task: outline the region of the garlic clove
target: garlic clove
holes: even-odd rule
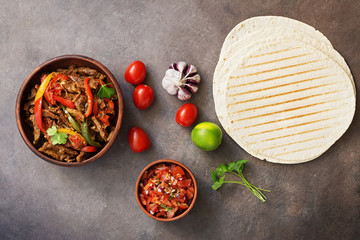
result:
[[[188,82],[192,83],[197,84],[200,82],[200,75],[196,73],[194,75],[194,73],[190,75],[186,78]]]
[[[165,76],[162,81],[162,85],[164,89],[166,89],[169,94],[174,95],[178,92],[178,90],[177,83],[180,81],[181,77],[181,73],[178,71],[174,69],[168,69],[166,72]]]
[[[192,94],[191,95],[190,91],[185,88],[181,87],[180,89],[179,87],[178,94],[179,95],[177,95],[180,100],[188,100],[190,99]]]
[[[192,94],[196,93],[198,90],[198,86],[195,84],[191,83],[187,83],[186,86],[187,88],[191,93]]]
[[[197,68],[196,67],[192,65],[188,65],[188,68],[186,70],[186,74],[185,72],[186,77],[192,74],[196,74],[197,72]]]

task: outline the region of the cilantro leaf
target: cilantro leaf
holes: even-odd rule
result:
[[[223,185],[225,176],[222,176],[221,178],[216,181],[214,181],[214,185],[213,183],[212,187],[215,191],[216,190],[222,186]]]
[[[46,131],[49,136],[53,136],[57,133],[57,129],[56,126],[53,125],[52,127],[47,129]]]
[[[49,136],[51,136],[50,140],[53,145],[60,144],[65,144],[67,140],[68,135],[65,133],[58,133],[57,130],[56,126],[52,126],[52,127],[47,129],[46,131]]]
[[[229,172],[228,166],[223,163],[224,164],[219,165],[215,170],[216,174],[217,172],[217,177],[221,177],[223,175],[227,172]]]
[[[106,86],[112,84],[110,83],[106,84],[105,84],[101,86],[97,94],[98,97],[101,98],[110,98],[117,93],[115,91],[114,89],[110,87],[106,87]]]
[[[211,174],[214,182],[218,181],[217,180],[217,175],[215,171],[211,171]]]
[[[173,194],[171,194],[169,198],[170,201],[172,199],[176,196]]]
[[[228,164],[228,169],[231,171],[235,171],[240,174],[241,174],[246,162],[248,161],[246,160],[240,160],[236,162],[232,162]]]

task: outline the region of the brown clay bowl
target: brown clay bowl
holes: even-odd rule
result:
[[[123,113],[123,99],[120,87],[117,81],[110,71],[103,65],[99,62],[89,57],[78,55],[63,55],[50,59],[36,67],[26,78],[19,91],[16,102],[16,120],[19,131],[24,141],[31,151],[44,160],[57,165],[69,167],[82,166],[93,162],[103,156],[110,148],[119,134]],[[80,162],[62,162],[52,158],[38,151],[32,143],[33,139],[32,130],[25,122],[25,113],[23,109],[27,96],[33,86],[40,83],[40,77],[42,73],[51,72],[57,69],[69,67],[71,65],[89,67],[95,69],[103,74],[107,77],[106,81],[112,83],[118,97],[118,101],[115,107],[116,113],[116,122],[114,135],[110,140],[101,150],[91,157]]]
[[[135,194],[137,202],[143,212],[147,215],[153,219],[160,221],[168,222],[177,220],[185,216],[193,207],[195,203],[197,196],[198,189],[197,186],[196,180],[193,174],[188,167],[187,167],[183,164],[177,161],[168,159],[162,159],[153,162],[146,166],[142,171],[137,179],[135,189]],[[189,206],[185,211],[178,215],[176,215],[172,218],[166,219],[168,218],[162,218],[152,215],[148,212],[147,211],[144,205],[142,205],[139,196],[139,187],[140,181],[145,171],[156,165],[161,163],[170,164],[175,164],[183,168],[183,170],[189,174],[191,178],[194,185],[194,195],[192,200]]]

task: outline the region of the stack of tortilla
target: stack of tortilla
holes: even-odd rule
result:
[[[214,74],[213,83],[213,92],[216,112],[221,123],[225,130],[239,146],[255,157],[276,163],[293,164],[313,160],[323,153],[341,137],[348,128],[353,118],[355,110],[355,89],[353,79],[349,68],[340,54],[334,49],[329,41],[323,34],[306,24],[289,18],[273,16],[263,16],[248,19],[237,25],[226,37]]]

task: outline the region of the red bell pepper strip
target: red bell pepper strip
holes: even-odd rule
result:
[[[88,77],[84,79],[84,84],[85,90],[87,97],[87,110],[85,114],[85,117],[89,117],[90,116],[92,112],[93,102],[93,96],[91,92],[91,90],[89,84],[89,79]]]
[[[98,115],[99,111],[98,106],[98,101],[96,101],[93,105],[93,113],[95,116]]]
[[[73,109],[75,108],[75,104],[70,100],[68,100],[56,95],[55,96],[54,94],[53,99],[67,107]]]
[[[51,105],[55,105],[56,103],[56,101],[53,96],[56,95],[60,95],[61,93],[61,86],[54,81],[54,78],[48,85],[45,91],[44,95],[46,99]]]
[[[34,105],[35,115],[35,119],[38,127],[45,135],[46,133],[46,131],[43,124],[42,118],[42,114],[41,110],[42,106],[42,97],[41,97],[35,101],[35,107]]]
[[[97,150],[97,148],[93,146],[87,146],[83,147],[80,151],[87,152],[96,152]]]
[[[61,92],[61,86],[57,83],[55,82],[59,80],[59,79],[67,81],[68,79],[68,77],[66,75],[62,74],[57,74],[53,79],[48,85],[45,91],[44,95],[46,99],[49,103],[53,105],[56,104],[56,100],[57,101],[65,106],[69,107],[69,108],[73,109],[75,108],[75,104],[70,100],[65,99],[60,96]]]
[[[40,130],[45,134],[46,134],[46,131],[43,124],[42,117],[42,97],[44,93],[46,88],[50,81],[52,76],[52,73],[45,78],[39,87],[34,100],[35,104],[34,108],[35,112],[35,120]]]
[[[53,81],[55,82],[60,79],[63,80],[67,81],[68,80],[70,79],[64,74],[58,74],[54,77]]]

